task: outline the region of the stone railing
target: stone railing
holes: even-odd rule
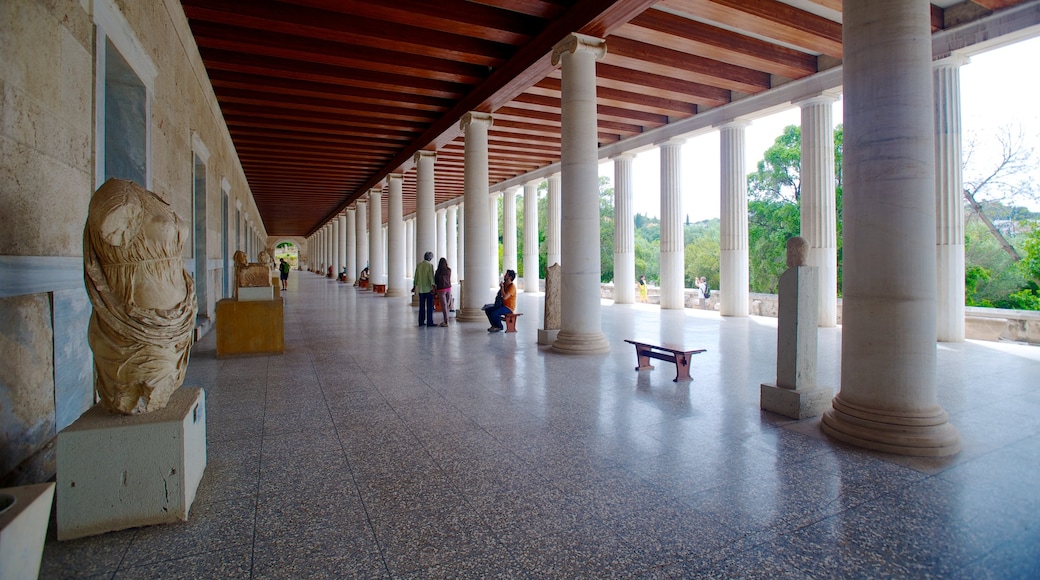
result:
[[[1040,344],[1040,312],[990,308],[966,307],[965,330],[966,338],[971,339],[993,341],[1004,340],[1036,344]],[[753,293],[749,297],[749,314],[757,316],[778,317],[778,295]],[[696,290],[687,288],[685,292],[685,308],[701,308]],[[659,287],[648,286],[648,303],[660,304]],[[710,310],[719,310],[718,291],[713,290],[706,307]],[[613,299],[613,284],[601,284],[601,298]],[[837,302],[837,323],[842,324],[842,302],[840,297]]]

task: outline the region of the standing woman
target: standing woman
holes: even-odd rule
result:
[[[437,299],[441,305],[443,316],[443,321],[439,326],[444,327],[448,327],[448,316],[451,299],[451,270],[443,256],[439,261],[437,269],[434,276]]]

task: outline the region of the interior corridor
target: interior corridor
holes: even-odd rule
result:
[[[665,311],[651,305],[602,306],[602,321],[612,352],[594,356],[563,356],[535,343],[543,295],[519,294],[518,334],[491,333],[479,322],[417,328],[417,311],[406,298],[388,298],[296,270],[285,296],[285,355],[217,360],[214,331],[194,347],[185,386],[203,386],[207,392],[208,465],[188,522],[130,530],[58,544],[52,519],[41,570],[41,578],[527,578],[871,577],[1036,578],[1040,571],[1040,348],[1014,344],[974,342],[938,345],[939,400],[963,439],[963,452],[940,460],[899,458],[846,447],[823,437],[817,419],[798,422],[758,410],[759,383],[775,380],[775,318],[726,318],[701,310]],[[660,339],[708,349],[693,359],[691,383],[675,384],[673,365],[656,360],[654,371],[635,372],[635,351],[624,338]],[[820,329],[820,384],[839,387],[840,329]]]

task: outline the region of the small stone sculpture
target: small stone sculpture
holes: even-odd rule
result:
[[[160,197],[130,181],[110,179],[97,190],[90,201],[84,236],[84,263],[85,285],[93,307],[88,333],[88,342],[94,354],[96,374],[95,389],[104,408],[112,412],[127,414],[146,413],[164,408],[173,392],[182,384],[188,362],[197,308],[193,278],[184,268],[181,250],[190,229]]]
[[[804,237],[795,236],[788,239],[786,243],[786,264],[788,269],[808,265],[809,243]]]
[[[274,252],[272,248],[266,248],[258,253],[258,263],[265,266],[269,269],[273,269],[275,261],[274,256]]]
[[[237,299],[237,289],[243,287],[267,287],[271,286],[271,277],[270,268],[259,263],[248,263],[246,253],[240,250],[235,252],[233,259],[235,264],[235,277],[236,283],[235,294]]]

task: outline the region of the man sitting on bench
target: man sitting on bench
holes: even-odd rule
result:
[[[514,282],[516,274],[512,269],[506,271],[503,281],[500,285],[496,298],[495,304],[490,308],[484,309],[491,325],[487,332],[499,332],[503,330],[502,317],[505,314],[510,314],[516,309],[516,288]]]

